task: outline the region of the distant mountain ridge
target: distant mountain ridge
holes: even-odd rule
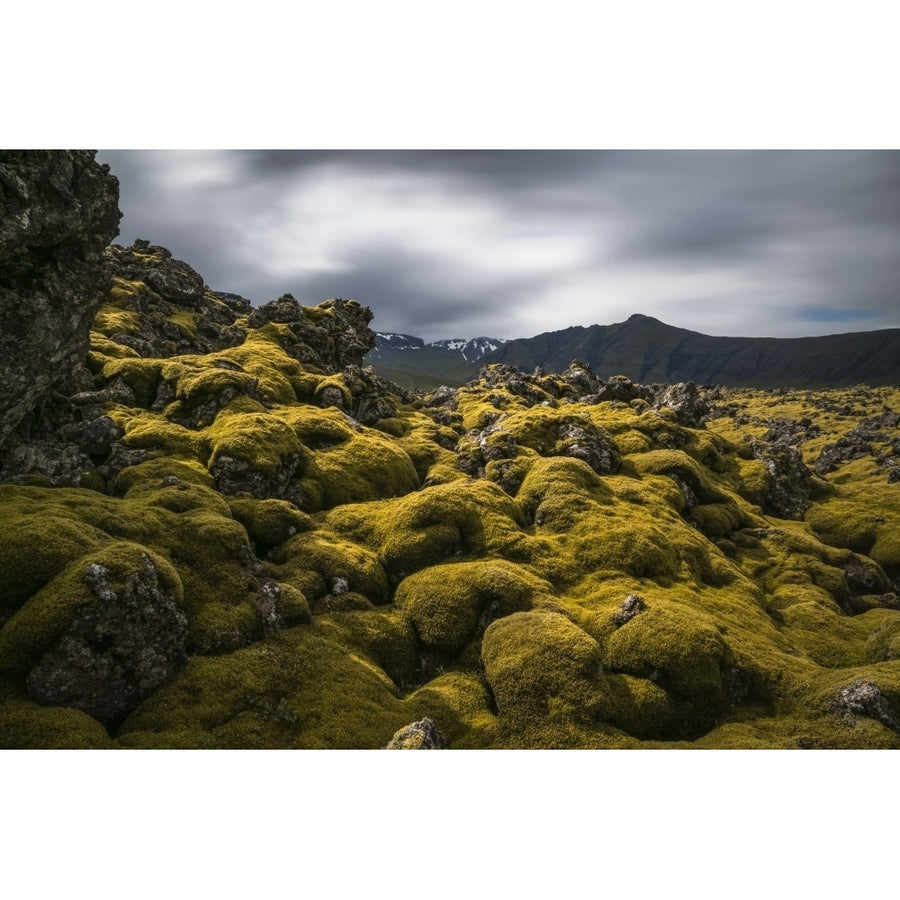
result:
[[[376,333],[376,347],[366,356],[366,363],[375,367],[379,373],[406,388],[433,387],[443,383],[462,384],[476,376],[486,355],[501,348],[505,340],[482,336],[470,339],[445,339],[427,344],[421,338],[401,333]]]
[[[675,327],[648,316],[636,314],[624,322],[607,325],[577,326],[502,343],[475,360],[451,367],[433,367],[430,357],[397,350],[390,358],[390,369],[402,372],[409,387],[417,377],[423,379],[422,386],[432,386],[435,378],[461,384],[476,377],[481,366],[496,363],[513,365],[527,372],[538,368],[562,373],[574,358],[586,363],[602,378],[623,375],[639,383],[675,383],[684,381],[740,387],[834,387],[865,383],[873,385],[900,384],[900,329],[798,338],[718,337]],[[374,357],[374,351],[366,360],[377,369],[388,364]]]

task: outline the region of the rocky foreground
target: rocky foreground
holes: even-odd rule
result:
[[[663,747],[898,748],[900,733],[900,387],[757,391],[602,380],[579,361],[554,376],[491,365],[466,387],[409,394],[361,365],[374,343],[370,310],[349,299],[304,308],[288,295],[261,307],[210,290],[190,266],[147,242],[102,250],[116,234],[114,178],[86,156],[0,160],[3,220],[21,225],[0,233],[4,384],[0,470],[0,746],[23,748],[618,748]],[[53,330],[54,365],[39,362],[45,348],[35,316],[59,320],[75,296],[89,325]],[[100,200],[71,213],[80,178]]]

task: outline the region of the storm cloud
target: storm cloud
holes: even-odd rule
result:
[[[311,305],[329,297],[354,297],[373,309],[376,330],[411,333],[427,340],[482,335],[514,339],[574,325],[611,324],[637,312],[708,334],[794,336],[900,327],[900,152],[888,151],[164,151],[106,150],[97,155],[121,179],[121,244],[145,237],[194,266],[213,289],[236,292],[260,304],[286,292]]]

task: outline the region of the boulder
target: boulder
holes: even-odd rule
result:
[[[187,663],[186,649],[187,621],[176,600],[161,583],[160,572],[149,555],[143,554],[140,569],[126,577],[122,588],[115,590],[109,568],[97,563],[90,564],[84,571],[83,581],[98,601],[82,608],[53,647],[47,650],[27,676],[27,689],[33,700],[45,705],[79,709],[108,725],[117,723],[143,699],[173,678]]]
[[[402,728],[396,732],[386,748],[390,750],[421,749],[444,749],[444,737],[429,718],[426,717]]]
[[[5,445],[13,432],[52,392],[91,384],[83,365],[88,353],[91,324],[109,286],[109,275],[103,263],[103,250],[117,234],[120,215],[118,207],[119,183],[106,166],[96,163],[94,151],[0,151],[0,382],[5,386],[0,401],[0,448]]]

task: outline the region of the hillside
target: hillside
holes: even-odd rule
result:
[[[790,339],[772,338],[715,337],[671,326],[651,317],[633,314],[626,322],[609,325],[578,326],[503,343],[476,362],[447,366],[445,358],[398,347],[384,363],[375,352],[365,360],[385,375],[385,367],[403,374],[406,388],[427,387],[437,379],[456,387],[476,377],[482,364],[501,363],[529,371],[540,368],[550,372],[562,372],[574,358],[585,362],[604,378],[620,374],[640,383],[675,383],[688,380],[703,384],[743,387],[843,387],[863,382],[872,385],[900,384],[900,329]]]
[[[147,241],[79,255],[55,238],[53,253],[29,251],[35,231],[0,244],[1,311],[10,323],[29,295],[31,354],[4,350],[7,370],[29,366],[42,350],[40,315],[56,320],[78,290],[91,319],[86,336],[76,329],[46,387],[5,407],[0,452],[0,746],[7,748],[900,748],[900,385],[832,389],[698,389],[692,382],[647,385],[576,363],[543,375],[492,363],[468,386],[411,394],[361,364],[375,344],[371,310],[351,299],[304,307],[288,295],[254,309],[238,296],[213,293],[190,265]],[[48,224],[70,214],[65,240],[77,249],[115,237],[113,176],[77,159],[106,189],[106,216],[84,215],[63,191],[44,202]],[[11,180],[0,177],[1,201],[14,211]],[[38,187],[47,176],[39,165],[28,175]]]
[[[477,375],[482,359],[503,344],[502,340],[484,337],[469,339],[448,339],[427,344],[421,339],[410,335],[376,333],[376,345],[366,356],[365,363],[374,367],[379,374],[394,381],[407,389],[426,389],[444,384],[455,386],[461,385]]]
[[[550,371],[562,371],[574,357],[585,361],[606,378],[620,373],[636,381],[667,383],[692,380],[698,383],[743,387],[841,387],[863,382],[871,385],[900,384],[900,329],[802,338],[768,338],[714,337],[670,326],[651,317],[633,314],[626,322],[607,326],[576,327],[507,343],[484,359],[528,369],[539,366]]]

